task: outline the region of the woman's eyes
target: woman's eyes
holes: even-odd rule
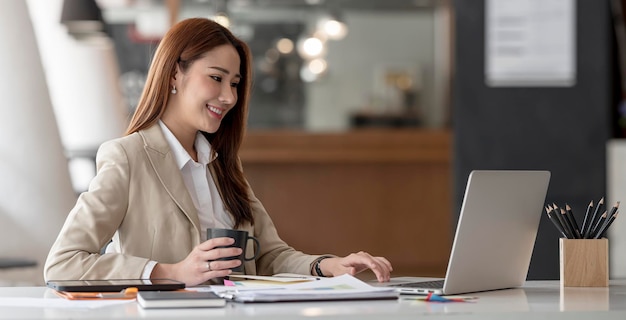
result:
[[[218,82],[222,82],[222,77],[218,76],[210,76],[212,79]],[[233,82],[232,84],[231,82],[231,87],[238,87],[239,83],[240,82]]]

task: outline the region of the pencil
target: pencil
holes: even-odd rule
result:
[[[566,208],[565,213],[567,218],[573,229],[575,237],[578,239],[582,238],[579,228],[579,227],[573,214],[571,207],[567,204],[566,203]]]
[[[607,218],[607,212],[605,211],[598,220],[592,230],[590,234],[590,238],[592,239],[596,239],[597,238],[600,227],[602,224]]]
[[[565,210],[561,208],[557,208],[557,214],[560,214],[564,222],[566,227],[567,227],[572,238],[575,239],[577,238],[574,228],[568,218]]]
[[[569,229],[563,220],[563,217],[558,212],[556,205],[553,206],[555,207],[548,206],[550,209],[550,214],[551,212],[552,216],[556,218],[556,221],[558,221],[561,228],[565,234],[565,238],[572,239],[573,235],[569,232]]]
[[[584,216],[583,223],[580,230],[583,237],[588,223],[589,214],[593,208],[593,201],[590,201],[589,206],[588,206]]]
[[[594,211],[594,212],[587,226],[587,228],[583,236],[585,238],[590,238],[591,236],[592,226],[593,226],[597,216],[598,216],[598,212],[600,212],[600,208],[603,206],[604,202],[604,197],[602,197]]]
[[[596,232],[601,232],[598,230],[606,230],[606,226],[614,215],[617,213],[619,206],[620,202],[618,201],[615,206],[613,206],[607,215],[606,219],[604,220],[602,224]],[[595,239],[599,234],[601,238],[602,237],[602,233],[596,233],[594,237]]]
[[[614,215],[617,211],[619,209],[620,201],[617,201],[615,206],[612,207],[610,213],[609,211],[608,217],[610,217]]]
[[[548,209],[548,207],[544,208],[546,209],[547,215],[550,221],[554,224],[557,229],[563,236],[563,237],[568,238],[562,227],[556,218],[551,214],[551,210]]]
[[[598,239],[604,237],[605,234],[609,227],[617,217],[617,213],[615,213],[608,221],[604,226],[599,232],[598,235],[596,235],[595,239]]]

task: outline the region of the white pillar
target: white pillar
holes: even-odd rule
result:
[[[122,136],[127,126],[129,111],[119,86],[120,73],[113,40],[104,35],[98,35],[78,40],[69,35],[65,26],[59,22],[64,0],[28,0],[29,9],[40,50],[45,73],[49,86],[52,103],[60,131],[62,143],[67,152],[90,151],[94,153],[102,142]],[[76,191],[84,191],[95,172],[93,162],[87,164],[89,172],[81,171],[80,162],[72,161],[70,165],[70,171]]]
[[[60,229],[67,214],[75,202],[75,196],[72,189],[66,161],[60,139],[33,30],[26,3],[22,1],[0,1],[0,69],[2,73],[0,80],[0,156],[0,257],[25,258],[36,260],[39,265],[35,268],[0,271],[0,284],[43,284],[43,264],[50,248]]]
[[[614,139],[607,142],[607,199],[606,203],[608,208],[616,203],[616,201],[621,201],[620,209],[626,208],[626,139]],[[612,224],[607,233],[609,240],[609,249],[610,253],[609,260],[609,270],[611,279],[626,279],[626,217],[620,212],[617,219]]]

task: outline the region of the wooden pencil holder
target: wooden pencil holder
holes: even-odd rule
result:
[[[561,238],[559,243],[560,259],[560,285],[566,287],[607,287],[609,282],[608,239],[604,238],[600,239],[571,239]]]

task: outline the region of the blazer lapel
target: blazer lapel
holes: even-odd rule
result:
[[[158,124],[156,124],[147,129],[138,132],[143,138],[145,144],[144,147],[148,158],[157,176],[172,199],[193,224],[198,233],[198,238],[200,238],[200,224],[197,211],[185,185],[181,174],[177,167],[169,146]]]

